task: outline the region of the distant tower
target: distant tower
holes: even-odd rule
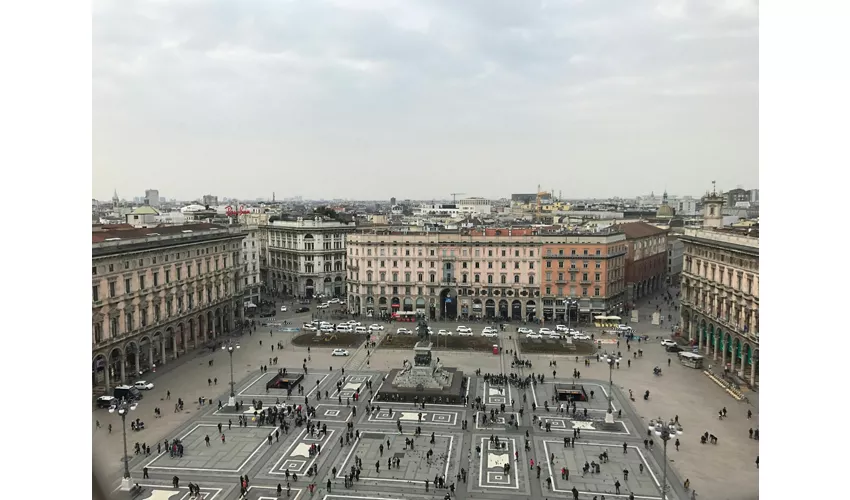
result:
[[[725,200],[723,196],[716,193],[716,182],[712,181],[713,186],[711,193],[707,193],[702,199],[703,209],[703,227],[717,228],[722,227],[722,222],[723,218],[722,213],[722,208]]]
[[[274,204],[275,200],[275,192],[273,192],[272,201]]]
[[[393,206],[397,205],[396,204],[396,199],[395,197],[391,197],[390,201],[390,205]]]
[[[117,190],[114,190],[114,194],[112,198],[113,208],[117,208],[119,204],[119,198],[117,194]]]

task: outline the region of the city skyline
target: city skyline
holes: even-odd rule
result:
[[[452,191],[490,198],[554,187],[570,199],[581,193],[597,198],[654,192],[704,193],[713,179],[723,188],[758,187],[758,11],[756,2],[663,1],[542,2],[531,8],[527,2],[414,2],[336,0],[331,2],[94,2],[93,24],[93,197],[107,200],[115,190],[131,199],[153,185],[169,198],[194,199],[204,193],[241,193],[245,198],[302,196],[307,199],[447,199]]]

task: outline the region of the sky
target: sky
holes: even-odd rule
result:
[[[494,198],[536,192],[538,184],[567,198],[629,197],[665,191],[680,195],[702,195],[716,180],[718,189],[758,187],[758,1],[752,0],[123,0],[93,0],[93,198],[108,200],[116,189],[121,198],[132,199],[151,187],[168,199],[193,200],[207,194],[239,199],[301,196],[307,199],[451,199],[451,193]]]

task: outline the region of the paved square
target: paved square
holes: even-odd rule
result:
[[[511,416],[515,419],[519,418],[518,412],[512,412],[498,413],[493,420],[490,416],[489,412],[486,413],[487,421],[485,424],[483,420],[484,412],[477,412],[474,414],[475,426],[475,430],[504,430],[505,427],[511,425]]]
[[[485,437],[480,437],[476,443],[482,448],[479,468],[478,487],[483,488],[491,488],[519,490],[519,467],[522,463],[515,460],[517,449],[516,439],[500,437],[499,445]],[[510,470],[506,473],[504,468],[506,464],[510,464]]]
[[[613,443],[585,443],[580,441],[575,447],[563,447],[563,441],[543,440],[542,444],[548,472],[553,479],[553,490],[558,493],[568,493],[574,485],[581,493],[615,495],[615,481],[620,481],[620,494],[624,496],[634,493],[635,498],[651,499],[660,498],[660,483],[641,449],[634,446],[629,446],[625,455],[621,447]],[[594,461],[600,465],[601,474],[582,474],[583,465]],[[606,464],[601,461],[599,455],[607,450],[609,460]],[[561,467],[569,469],[569,480],[562,478]],[[623,470],[628,470],[628,481],[624,477]],[[549,458],[554,454],[554,463],[550,463]]]
[[[483,394],[482,401],[488,406],[499,406],[504,403],[506,407],[510,407],[513,395],[513,391],[511,385],[494,385],[487,382],[482,382],[483,386],[481,394]]]
[[[408,424],[412,424],[416,426],[426,426],[430,425],[445,426],[454,426],[458,424],[458,412],[450,410],[436,410],[404,409],[388,408],[382,407],[380,411],[375,410],[368,415],[367,421],[373,423],[386,423],[394,425],[397,420],[401,421],[402,425]]]
[[[268,473],[274,475],[286,475],[287,469],[291,473],[302,475],[311,467],[318,457],[318,455],[310,455],[310,447],[315,444],[320,446],[320,452],[330,455],[336,444],[334,437],[337,433],[336,429],[328,428],[326,436],[317,434],[312,437],[307,433],[307,429],[302,429],[296,433],[290,444],[286,447]]]
[[[342,399],[343,403],[347,399],[353,399],[354,395],[359,391],[361,395],[367,391],[367,383],[374,378],[371,374],[355,374],[353,375],[346,375],[343,383],[341,377],[334,381],[335,387],[334,391],[330,395],[330,399]]]
[[[167,450],[143,465],[152,470],[157,469],[179,471],[203,471],[225,473],[238,473],[265,448],[269,447],[266,437],[276,429],[269,427],[236,427],[224,431],[225,443],[221,441],[216,424],[202,424],[196,425],[180,437],[184,448],[183,457],[171,457]],[[206,445],[205,436],[209,436],[210,440],[209,446]]]
[[[139,500],[189,500],[189,492],[188,487],[175,488],[171,488],[159,485],[154,485],[141,483],[138,485],[144,488],[142,494],[136,498]],[[210,488],[200,487],[201,496],[192,498],[202,500],[215,500],[219,498],[223,490],[220,488]]]
[[[344,405],[332,404],[326,404],[322,403],[315,406],[316,410],[315,420],[326,423],[335,422],[343,423],[350,420],[352,412],[351,408]],[[358,411],[364,411],[361,407]]]
[[[262,400],[270,405],[274,398],[278,398],[283,403],[286,399],[288,391],[283,389],[266,389],[266,384],[277,375],[277,371],[269,371],[250,380],[248,384],[236,393],[237,400],[256,399]],[[323,384],[330,374],[321,372],[309,372],[304,377],[300,384],[304,389],[304,395],[299,395],[294,387],[290,399],[302,402],[305,396],[312,399],[318,386]],[[300,371],[293,372],[289,368],[287,373],[300,373]]]
[[[627,436],[631,434],[623,421],[615,420],[615,429],[607,429],[603,428],[605,413],[597,413],[589,414],[587,420],[572,419],[563,417],[544,415],[540,417],[545,427],[546,423],[550,423],[550,428],[552,432],[565,432],[572,435],[574,429],[579,429],[583,433]],[[554,415],[562,415],[557,413]]]
[[[444,475],[449,481],[452,476],[450,468],[455,450],[454,446],[455,436],[435,434],[435,443],[430,445],[430,435],[424,432],[418,437],[414,437],[412,432],[402,434],[379,431],[367,431],[360,434],[360,438],[346,457],[336,477],[342,479],[357,456],[362,460],[363,468],[360,479],[365,480],[423,485],[425,480],[433,481],[435,476]],[[388,469],[388,459],[401,458],[400,467]],[[414,438],[414,450],[404,448],[406,438]],[[429,450],[434,451],[431,460],[426,459],[426,455]],[[375,469],[378,462],[379,468]]]
[[[250,485],[247,489],[248,495],[245,497],[254,500],[280,500],[284,499],[295,500],[299,500],[302,496],[303,490],[302,488],[290,487],[289,495],[288,496],[285,484],[282,487],[282,492],[280,497],[277,496],[277,490],[276,486],[260,486]]]

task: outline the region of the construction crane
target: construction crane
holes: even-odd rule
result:
[[[453,196],[453,204],[456,204],[456,196],[459,195],[464,195],[467,193],[451,193],[449,194]]]

